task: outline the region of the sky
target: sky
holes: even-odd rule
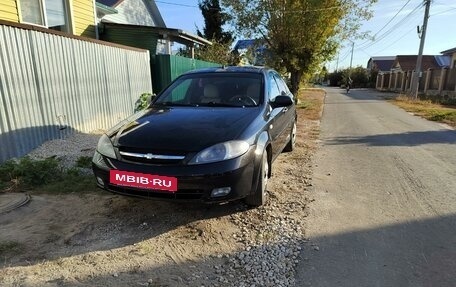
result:
[[[420,40],[417,33],[417,26],[423,26],[424,10],[423,0],[379,0],[373,7],[374,17],[367,21],[363,21],[360,31],[365,32],[369,31],[374,40],[354,40],[353,60],[352,66],[366,66],[369,59],[375,56],[418,55]],[[439,55],[441,51],[456,47],[456,0],[432,0],[423,53],[427,55]],[[198,0],[155,0],[158,6],[167,27],[181,29],[196,34],[196,27],[202,29],[204,22],[198,6]],[[330,71],[350,67],[351,47],[351,42],[347,40],[332,61],[328,61],[325,65]]]

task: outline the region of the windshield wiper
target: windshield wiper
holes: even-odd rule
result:
[[[152,105],[154,106],[196,106],[191,104],[177,103],[168,101],[166,102],[158,102],[157,104],[157,102]]]
[[[206,103],[201,103],[196,106],[213,107],[242,107],[238,105],[237,105],[221,103],[210,102]]]

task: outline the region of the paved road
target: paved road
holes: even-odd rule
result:
[[[381,99],[376,92],[364,90],[353,90],[347,96],[339,89],[328,89],[321,126],[322,147],[316,156],[316,167],[314,173],[314,201],[311,206],[307,234],[312,244],[307,246],[297,270],[297,286],[329,286],[334,287],[351,286],[414,286],[456,286],[456,132],[442,125],[413,116]]]

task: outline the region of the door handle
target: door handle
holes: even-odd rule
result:
[[[285,106],[282,110],[283,113],[287,112],[288,110],[287,106],[286,108]]]

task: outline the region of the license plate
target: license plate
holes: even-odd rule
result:
[[[110,183],[117,185],[131,187],[146,189],[161,190],[166,191],[173,192],[177,191],[177,178],[173,177],[162,176],[132,172],[123,171],[117,170],[110,170]]]

